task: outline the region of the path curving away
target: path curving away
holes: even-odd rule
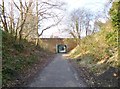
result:
[[[28,87],[86,87],[85,83],[82,80],[78,79],[77,74],[73,67],[71,67],[71,66],[67,60],[64,60],[63,56],[62,58],[62,54],[56,54],[56,56],[52,62],[46,67],[44,68],[42,72],[40,72],[38,76],[35,78],[34,79],[29,85],[28,83]]]

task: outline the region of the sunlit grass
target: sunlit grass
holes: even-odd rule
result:
[[[75,47],[72,51],[67,54],[67,57],[70,57],[72,59],[76,59],[76,62],[80,65],[82,65],[90,68],[91,70],[92,71],[96,73],[97,74],[103,73],[103,71],[104,71],[111,66],[114,67],[118,67],[120,64],[118,57],[118,49],[114,40],[112,40],[108,42],[109,37],[108,39],[107,37],[109,34],[114,36],[115,33],[111,33],[114,31],[112,30],[108,30],[111,28],[107,29],[109,28],[105,28],[103,29],[97,33],[93,34],[89,36],[87,36],[84,38],[80,40],[79,39],[80,45]],[[108,25],[108,26],[110,25],[109,21],[105,26]]]

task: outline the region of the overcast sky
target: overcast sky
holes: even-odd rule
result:
[[[68,3],[68,12],[69,10],[72,10],[76,8],[79,8],[79,7],[85,7],[91,9],[91,10],[96,11],[96,10],[99,10],[103,8],[104,5],[107,2],[107,0],[63,0],[63,1],[65,1],[66,3]],[[62,0],[61,0],[62,1]]]
[[[95,12],[93,13],[98,14],[102,12],[105,4],[108,0],[58,0],[66,3],[65,9],[66,7],[66,11],[62,14],[66,17],[63,19],[66,19],[69,15],[70,12],[75,9],[80,8],[87,8],[93,12],[91,13]],[[51,27],[53,28],[47,30],[43,33],[43,37],[48,37],[52,35],[62,37],[68,37],[67,33],[61,33],[60,29],[64,29],[66,27],[65,23],[62,24],[61,22],[61,24],[55,27]],[[52,23],[50,21],[48,22],[47,20],[47,23],[45,22],[46,25],[48,23]],[[7,2],[10,0],[5,0]],[[9,11],[9,7],[8,9],[6,5],[6,7]],[[17,1],[19,0],[15,0],[13,1]],[[0,1],[1,3],[1,0]]]
[[[66,12],[63,14],[67,15],[65,18],[67,18],[67,17],[70,12],[75,9],[80,8],[87,8],[96,14],[102,13],[104,6],[107,1],[108,0],[59,0],[66,3],[67,4],[66,7]],[[65,24],[61,24],[60,26],[54,27],[50,29],[45,31],[43,35],[43,37],[47,37],[51,35],[52,34],[56,36],[63,37],[68,37],[70,36],[66,34],[68,33],[60,33],[62,32],[57,29],[64,29],[65,28]]]

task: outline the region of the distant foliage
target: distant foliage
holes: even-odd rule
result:
[[[116,2],[113,2],[113,5],[110,11],[110,14],[113,25],[115,28],[115,29],[119,29],[120,27],[120,1]]]

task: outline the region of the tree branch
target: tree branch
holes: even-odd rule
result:
[[[40,32],[39,37],[42,35],[45,30],[50,29],[50,28],[55,26],[59,24],[60,23],[63,18],[62,16],[62,19],[61,19],[55,24],[53,24],[43,29],[41,33]]]

